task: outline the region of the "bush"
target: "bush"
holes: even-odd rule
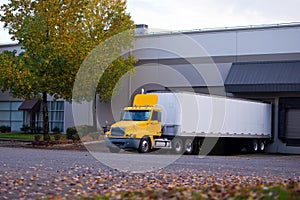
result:
[[[72,140],[75,141],[79,141],[80,139],[79,135],[77,133],[72,135]]]
[[[38,127],[37,126],[36,131],[38,134],[43,132],[43,127]]]
[[[78,134],[76,128],[77,127],[69,127],[69,129],[68,127],[66,131],[67,139],[73,139],[73,135]]]
[[[56,133],[56,134],[60,133],[60,129],[58,127],[54,127],[52,130],[52,132]]]
[[[27,125],[23,124],[23,126],[19,129],[25,133],[28,133],[30,129],[31,128]]]
[[[94,128],[93,126],[83,125],[82,126],[78,126],[76,127],[77,131],[81,138],[82,137],[88,135],[90,134],[88,133],[94,132]]]
[[[61,135],[60,134],[56,134],[55,133],[54,138],[56,141],[61,140]]]
[[[90,136],[93,140],[97,140],[99,137],[100,133],[98,132],[92,132],[87,135]]]
[[[12,127],[3,125],[1,126],[0,127],[0,132],[3,133],[7,132],[11,132],[11,128]]]
[[[88,135],[92,132],[94,131],[94,127],[93,126],[83,125],[81,126],[71,127],[67,128],[66,132],[67,138],[68,139],[76,140],[80,140],[80,136],[81,137]]]
[[[34,138],[35,142],[39,142],[41,139],[41,135],[37,134],[33,136],[35,137]]]

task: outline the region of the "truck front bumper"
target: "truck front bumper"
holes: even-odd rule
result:
[[[106,147],[111,148],[129,149],[139,149],[140,139],[126,138],[105,138],[105,143]]]

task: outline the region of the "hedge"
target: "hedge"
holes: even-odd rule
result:
[[[93,133],[94,135],[95,129],[93,126],[85,125],[80,125],[82,126],[69,127],[66,131],[67,139],[78,140],[80,140],[80,136],[81,137],[91,134],[89,133]]]

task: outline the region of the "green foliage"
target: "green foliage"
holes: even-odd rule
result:
[[[35,134],[34,136],[34,140],[35,142],[39,142],[41,139],[41,135],[39,134]]]
[[[71,101],[73,84],[78,70],[85,57],[100,43],[113,36],[124,31],[134,28],[134,24],[126,10],[126,1],[122,0],[111,1],[107,0],[79,1],[73,1],[69,0],[63,1],[50,0],[46,1],[34,0],[29,1],[15,0],[1,6],[2,11],[1,20],[12,36],[12,39],[18,41],[25,51],[19,55],[14,52],[6,52],[1,57],[0,62],[1,66],[4,66],[0,72],[1,77],[5,77],[1,84],[3,90],[11,90],[14,96],[29,99],[33,97],[38,96],[45,91],[49,94],[57,98],[64,98]],[[112,64],[108,73],[98,86],[100,92],[112,89],[115,82],[110,81],[132,68],[135,60],[131,58],[126,60],[121,57]],[[117,53],[121,56],[121,48],[126,48],[130,46],[134,38],[132,29],[131,35],[128,35],[127,42],[122,44],[111,44],[119,47]],[[102,93],[103,99],[109,98],[106,93]],[[105,80],[112,85],[103,84]],[[98,55],[100,60],[102,55]]]
[[[30,129],[30,127],[28,125],[24,124],[23,124],[21,128],[19,129],[25,133],[28,133]]]
[[[0,132],[2,133],[11,132],[11,128],[12,127],[3,125],[1,126],[0,127]]]
[[[93,140],[97,140],[99,137],[100,133],[98,132],[91,132],[88,134]]]
[[[96,134],[93,126],[83,125],[79,126],[66,128],[68,129],[66,131],[67,139],[78,140],[80,140],[80,137],[87,136],[85,135],[90,135],[94,140],[95,138],[93,137],[97,137],[98,139],[99,134],[96,136]]]
[[[35,134],[39,134],[43,132],[43,127],[38,127],[40,126],[37,127],[34,126],[30,127],[30,130],[32,134],[34,133]]]
[[[52,132],[56,133],[60,133],[60,129],[58,127],[54,127],[52,130]]]
[[[93,126],[83,125],[81,126],[76,126],[77,131],[80,137],[82,137],[90,134],[90,133],[95,131],[95,128]]]
[[[75,141],[79,141],[80,139],[79,135],[77,134],[73,134],[72,136],[72,140]]]
[[[61,140],[61,135],[60,134],[56,134],[55,133],[54,138],[56,141]]]
[[[69,129],[68,127],[66,131],[67,139],[73,139],[73,135],[77,134],[77,131],[75,127],[69,127]]]
[[[13,0],[8,3],[1,6],[1,21],[12,36],[12,39],[17,41],[25,51],[18,55],[16,51],[12,52],[5,51],[0,56],[0,87],[4,92],[9,90],[13,97],[29,99],[36,98],[42,99],[42,94],[48,94],[56,98],[63,98],[70,102],[73,99],[72,92],[77,73],[82,63],[94,48],[111,37],[127,30],[131,30],[126,35],[126,39],[109,44],[110,48],[114,49],[118,57],[110,66],[101,80],[97,79],[97,90],[93,91],[98,93],[102,101],[110,99],[117,81],[124,73],[133,68],[133,65],[136,60],[130,56],[126,59],[121,56],[122,50],[130,47],[134,37],[134,24],[126,10],[126,0],[99,0],[85,1],[81,0],[77,1],[67,0],[63,1],[51,0],[44,1],[40,0]],[[83,92],[75,100],[79,101],[84,100],[93,100]],[[92,87],[89,80],[80,82],[84,91],[88,88]],[[105,54],[98,54],[96,60],[105,60],[110,51]],[[48,120],[44,114],[44,132],[48,134],[47,126]],[[42,102],[47,102],[44,98]],[[94,75],[90,71],[89,74]]]

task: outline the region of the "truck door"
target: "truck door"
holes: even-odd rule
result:
[[[161,131],[161,112],[155,111],[156,110],[152,111],[152,114],[150,123],[148,127],[149,128],[148,131],[154,135],[159,135],[160,137]]]

